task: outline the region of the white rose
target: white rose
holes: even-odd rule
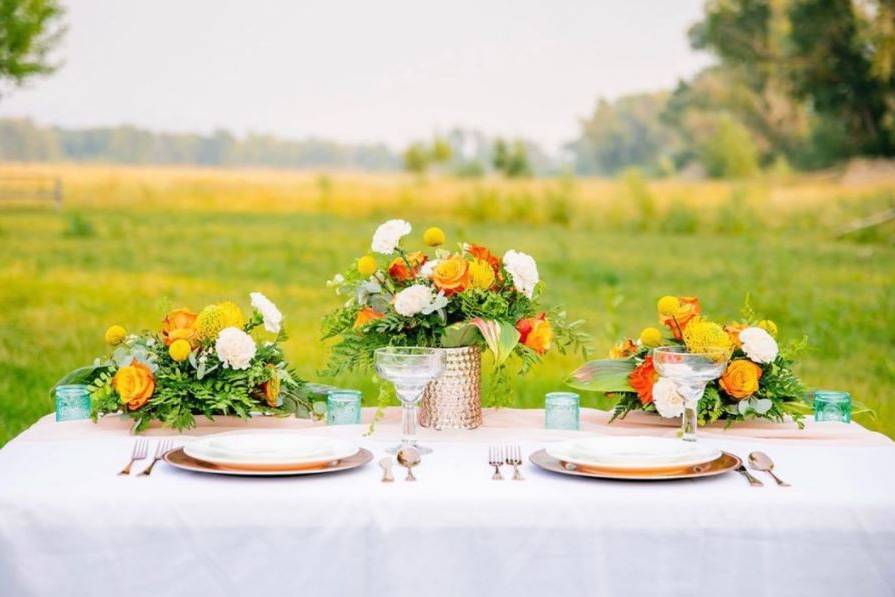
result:
[[[283,318],[282,314],[273,302],[272,302],[264,295],[257,292],[250,293],[252,307],[258,311],[262,316],[265,329],[270,332],[275,333],[279,333]]]
[[[657,410],[662,417],[669,418],[678,417],[683,413],[684,407],[684,398],[678,391],[674,382],[667,378],[660,378],[653,386],[652,390],[653,398],[653,402]]]
[[[756,327],[750,327],[743,330],[739,333],[739,338],[742,344],[742,348],[749,359],[757,363],[771,363],[776,359],[779,353],[778,345],[776,341],[766,330]]]
[[[415,284],[401,291],[395,296],[394,307],[397,312],[404,316],[410,317],[422,312],[428,308],[432,303],[434,299],[432,290],[428,287],[420,284]]]
[[[423,264],[420,270],[420,276],[425,279],[431,279],[433,275],[435,267],[442,261],[439,259],[433,259]]]
[[[386,222],[378,227],[373,236],[372,245],[372,250],[378,253],[388,255],[392,254],[395,250],[402,238],[411,232],[411,226],[408,222],[398,219],[394,219]]]
[[[530,256],[524,253],[510,250],[503,255],[503,263],[504,267],[511,277],[515,288],[521,293],[530,298],[532,298],[535,287],[539,281],[539,275],[535,260]]]
[[[224,366],[236,370],[247,369],[256,353],[256,346],[254,340],[245,332],[235,327],[229,327],[222,330],[219,334],[215,344],[215,350],[218,357]]]

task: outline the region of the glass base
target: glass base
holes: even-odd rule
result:
[[[431,454],[433,451],[431,448],[418,444],[414,446],[421,455]],[[398,444],[398,445],[387,448],[386,452],[390,454],[397,454],[403,446],[402,444]]]

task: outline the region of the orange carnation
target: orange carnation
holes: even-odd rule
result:
[[[520,342],[537,353],[544,354],[551,346],[553,335],[552,327],[550,323],[546,318],[546,314],[542,312],[539,316],[520,319],[515,326],[520,335]]]
[[[384,315],[370,307],[365,307],[357,313],[356,319],[353,325],[353,329],[358,329],[372,322],[385,316]]]
[[[432,280],[436,287],[444,292],[446,296],[461,292],[468,286],[468,262],[460,255],[455,255],[447,259],[440,261],[435,267],[433,271]]]
[[[683,337],[683,331],[692,319],[701,313],[701,308],[698,297],[677,297],[678,301],[677,307],[673,312],[666,315],[660,314],[659,321],[670,329],[674,337],[680,341]]]
[[[719,386],[730,396],[736,399],[743,399],[753,395],[759,390],[759,380],[763,373],[762,369],[757,365],[751,361],[744,359],[731,361],[719,381]]]
[[[131,364],[118,369],[112,380],[112,385],[118,394],[121,402],[126,404],[130,410],[136,410],[143,406],[153,394],[155,386],[154,377],[148,366],[135,360]]]
[[[394,259],[390,264],[388,268],[389,275],[395,280],[401,282],[405,282],[413,279],[418,273],[421,267],[426,261],[429,258],[421,252],[407,253],[406,260],[400,256]]]
[[[650,404],[653,400],[652,391],[654,385],[659,377],[654,367],[652,357],[648,355],[641,364],[630,373],[628,379],[631,386],[637,393],[642,405]]]
[[[724,331],[729,335],[732,347],[739,348],[742,344],[738,334],[749,326],[747,325],[749,324],[732,322],[724,326]]]
[[[170,346],[176,339],[184,339],[190,342],[191,346],[195,347],[196,339],[196,331],[194,326],[197,316],[197,314],[185,308],[181,308],[170,311],[162,322],[162,335],[165,345]]]

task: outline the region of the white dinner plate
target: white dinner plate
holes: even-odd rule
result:
[[[250,468],[281,467],[313,467],[347,458],[357,453],[360,448],[352,442],[334,438],[309,435],[292,431],[240,431],[209,435],[188,443],[184,447],[184,453],[192,458],[206,462],[232,467]]]
[[[720,450],[694,442],[686,442],[678,439],[660,438],[645,436],[613,436],[572,439],[545,448],[548,454],[559,461],[605,469],[632,470],[692,466],[712,461],[722,456]]]

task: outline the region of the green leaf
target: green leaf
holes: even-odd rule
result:
[[[442,336],[441,345],[444,348],[451,348],[471,346],[476,345],[480,339],[479,331],[471,322],[459,322],[446,327]]]
[[[470,322],[478,328],[484,338],[487,345],[493,354],[496,366],[502,365],[510,355],[518,343],[520,338],[520,333],[511,324],[500,322],[493,320],[486,320],[479,318],[475,318]]]
[[[632,359],[603,359],[589,361],[571,373],[564,382],[572,388],[588,391],[601,392],[634,392],[629,382],[628,378],[630,374],[637,367]]]

